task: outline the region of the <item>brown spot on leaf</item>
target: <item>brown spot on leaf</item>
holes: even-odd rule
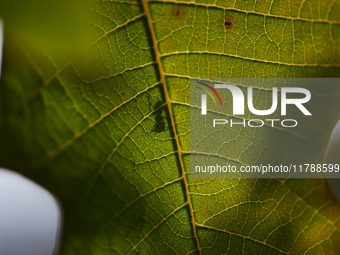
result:
[[[234,27],[234,23],[233,20],[229,19],[225,19],[227,20],[224,20],[224,26],[227,31],[232,31]]]
[[[175,19],[180,20],[184,18],[185,14],[185,11],[181,8],[177,7],[171,10],[171,17]]]

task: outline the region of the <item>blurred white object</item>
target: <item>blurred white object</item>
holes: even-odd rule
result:
[[[340,164],[340,120],[339,120],[334,129],[331,136],[328,148],[327,155],[327,163],[338,164]],[[328,180],[330,187],[334,194],[340,202],[340,179],[333,179],[329,178]]]
[[[62,215],[60,207],[56,199],[46,190],[32,181],[17,173],[12,171],[0,168],[0,255],[50,255],[57,254],[59,248],[59,244],[61,232],[62,220]],[[2,52],[3,46],[3,23],[0,18],[0,77],[1,75]]]
[[[328,163],[340,163],[340,120],[339,120],[336,125],[332,132],[332,134],[330,138],[329,147],[328,145],[327,159]]]
[[[46,190],[32,181],[15,172],[0,168],[0,254],[7,255],[48,255],[57,254],[61,230],[62,216],[60,207],[56,199]]]

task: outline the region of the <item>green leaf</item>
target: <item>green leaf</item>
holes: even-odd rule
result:
[[[289,180],[267,179],[189,179],[189,78],[260,77],[338,77],[340,73],[340,1],[163,1],[124,1],[92,1],[87,4],[90,11],[87,22],[92,43],[81,54],[59,53],[51,48],[28,44],[18,38],[14,29],[5,34],[4,62],[0,88],[0,165],[22,172],[48,188],[60,198],[65,211],[65,226],[61,254],[309,254],[340,254],[340,206],[328,188],[327,180],[314,179],[293,179]],[[265,155],[271,147],[266,145],[281,131],[265,127],[264,131],[251,134],[233,132],[228,139],[231,148],[226,155],[241,164],[257,164],[256,157],[259,150]],[[332,128],[339,117],[339,93],[327,94],[333,108],[326,124],[311,126],[317,131],[309,143],[296,143],[292,149],[288,141],[300,138],[293,135],[281,144],[292,154],[301,151],[309,151],[310,161],[323,158]]]
[[[77,0],[70,1],[64,0],[52,0],[48,1],[40,0],[29,1],[21,0],[14,0],[10,1],[0,1],[0,18],[5,21],[6,30],[18,30],[21,36],[20,40],[28,40],[34,43],[63,46],[67,48],[72,47],[79,46],[84,39],[84,17],[88,15],[87,9],[83,1]]]

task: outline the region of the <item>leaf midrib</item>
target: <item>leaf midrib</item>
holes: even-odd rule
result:
[[[155,56],[160,76],[160,81],[163,85],[163,89],[166,103],[168,107],[169,116],[176,146],[177,151],[178,155],[179,167],[181,171],[184,185],[185,194],[184,194],[187,205],[188,203],[189,209],[190,215],[189,215],[196,244],[199,254],[203,254],[202,253],[199,240],[196,228],[197,224],[194,213],[193,206],[190,194],[189,188],[189,184],[187,174],[184,165],[182,154],[182,150],[181,146],[177,132],[176,127],[174,116],[172,109],[171,101],[165,77],[165,73],[161,59],[161,54],[158,47],[158,43],[149,6],[148,0],[142,0],[142,4],[144,12],[146,15],[149,31],[150,32]]]

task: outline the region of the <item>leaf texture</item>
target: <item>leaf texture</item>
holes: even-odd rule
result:
[[[73,56],[26,44],[9,35],[5,46],[3,74],[1,82],[0,139],[0,164],[19,171],[34,179],[55,193],[61,200],[65,210],[65,228],[61,253],[66,255],[75,254],[340,254],[340,207],[328,188],[327,180],[297,179],[286,180],[270,179],[189,179],[190,138],[189,99],[189,78],[263,77],[340,77],[340,2],[336,0],[328,1],[280,1],[225,1],[219,0],[175,1],[170,0],[158,1],[93,1],[87,3],[91,13],[88,18],[91,42],[82,56]],[[257,164],[259,154],[266,155],[271,138],[281,131],[266,127],[262,132],[248,132],[240,130],[230,133],[226,155],[239,164]],[[287,133],[288,140],[282,145],[293,153],[308,149],[310,159],[323,159],[331,130],[338,118],[339,92],[328,96],[333,112],[326,125],[314,124],[315,137],[308,137],[309,142],[302,142],[291,148],[290,140],[302,139]]]

